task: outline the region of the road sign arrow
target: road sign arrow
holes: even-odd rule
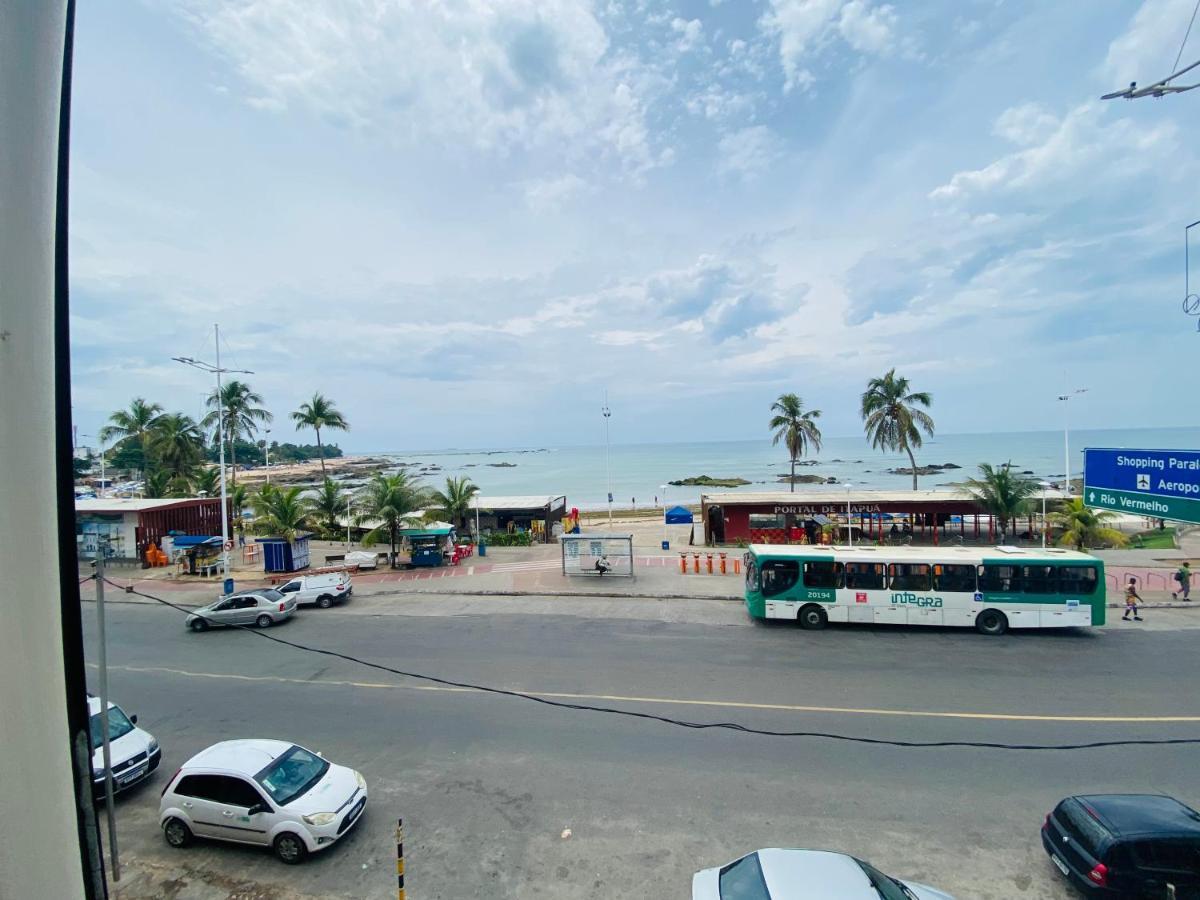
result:
[[[1095,492],[1093,491],[1094,492],[1090,492],[1088,497],[1089,503],[1094,502],[1095,498]]]

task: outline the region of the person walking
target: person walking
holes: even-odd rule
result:
[[[1139,614],[1139,604],[1143,603],[1136,589],[1136,577],[1130,576],[1125,592],[1125,599],[1126,609],[1123,617],[1123,621],[1129,621],[1131,612],[1135,621],[1144,621]]]
[[[1172,600],[1177,599],[1177,595],[1182,595],[1182,600],[1186,602],[1190,602],[1190,583],[1192,572],[1190,568],[1190,561],[1185,560],[1175,574],[1175,578],[1179,585],[1179,590],[1176,592],[1172,592]]]

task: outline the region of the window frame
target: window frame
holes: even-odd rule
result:
[[[1037,596],[1047,596],[1059,594],[1059,582],[1058,567],[1049,563],[1038,563],[1030,565],[1022,565],[1020,577],[1021,581],[1021,593]],[[1030,575],[1030,570],[1045,570],[1050,574]],[[1030,588],[1039,585],[1049,585],[1049,590],[1034,590]]]
[[[844,569],[843,564],[834,560],[827,560],[805,559],[801,568],[802,585],[806,588],[835,590],[844,587]],[[814,584],[809,581],[810,566],[829,566],[828,574],[831,580],[831,584]]]
[[[930,592],[933,588],[933,564],[924,562],[896,563],[887,563],[887,581],[888,589],[892,591],[915,591]],[[911,571],[903,576],[898,576],[896,572],[897,568],[911,569],[916,568],[925,568],[925,582],[923,586],[898,585],[895,580],[899,577],[913,578]]]
[[[853,561],[842,564],[842,580],[846,589],[855,590],[886,590],[888,585],[888,565],[880,562]],[[880,581],[876,584],[857,584],[857,577],[866,576],[870,570],[874,570],[874,574]],[[861,567],[868,571],[851,570],[851,567]]]
[[[934,562],[933,567],[933,590],[960,593],[977,593],[979,589],[979,566],[973,563],[946,563]],[[967,590],[956,586],[946,586],[940,583],[940,579],[946,576],[945,569],[965,570],[970,572],[970,586]],[[939,569],[943,570],[940,574]]]
[[[1071,595],[1092,597],[1097,593],[1099,581],[1099,570],[1095,564],[1077,565],[1065,565],[1059,567],[1060,593]],[[1090,572],[1090,579],[1084,581],[1066,577],[1066,573],[1071,573],[1077,571]],[[1090,585],[1090,591],[1080,591],[1075,589],[1081,582]]]
[[[786,593],[800,584],[801,568],[799,559],[767,559],[760,567],[760,576],[761,592],[764,597],[775,597]],[[782,571],[791,576],[791,580],[777,588],[773,582],[785,580],[777,577],[776,573]],[[772,573],[768,580],[768,571]],[[768,581],[772,582],[768,590]]]
[[[977,579],[977,591],[985,593],[1014,594],[1023,593],[1021,574],[1023,566],[1019,563],[982,563],[978,566]],[[995,569],[1007,569],[1013,572],[1008,587],[993,587],[984,579],[989,577],[987,570]]]

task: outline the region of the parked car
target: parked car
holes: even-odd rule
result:
[[[902,881],[881,872],[862,860],[845,854],[819,850],[770,848],[758,850],[721,867],[706,869],[695,874],[692,887],[692,900],[955,900],[951,895],[921,884]]]
[[[352,593],[353,588],[350,574],[338,573],[298,576],[276,588],[284,596],[294,598],[298,606],[313,605],[325,609],[348,598]]]
[[[286,597],[278,591],[270,588],[234,593],[206,606],[197,609],[186,617],[186,626],[196,631],[203,631],[212,626],[255,625],[264,628],[290,618],[295,612],[297,604],[294,598]]]
[[[160,823],[167,843],[174,847],[185,847],[195,836],[272,848],[281,861],[292,865],[340,840],[361,818],[367,801],[367,783],[358,771],[328,762],[321,755],[289,742],[274,740],[234,740],[217,743],[192,757],[174,774],[164,790],[160,804]]]
[[[147,779],[158,767],[161,760],[161,750],[158,742],[151,734],[137,726],[137,715],[129,716],[116,704],[108,701],[108,734],[114,793],[124,791]],[[105,772],[102,746],[104,734],[101,699],[89,693],[88,698],[90,740],[92,748],[93,795],[98,800],[105,795]]]
[[[1200,813],[1171,797],[1162,795],[1112,794],[1065,797],[1047,816],[1041,830],[1042,843],[1056,868],[1076,887],[1089,896],[1108,897],[1194,900],[1200,896]]]

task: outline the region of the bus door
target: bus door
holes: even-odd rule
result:
[[[887,568],[885,564],[873,562],[846,562],[843,567],[845,595],[851,621],[906,622],[905,612],[902,607],[898,609],[889,603],[887,592]]]
[[[945,598],[933,589],[933,567],[928,562],[913,563],[896,563],[888,565],[889,591],[889,601],[892,605],[906,609],[906,620],[909,624],[924,625],[943,625],[945,620]]]

